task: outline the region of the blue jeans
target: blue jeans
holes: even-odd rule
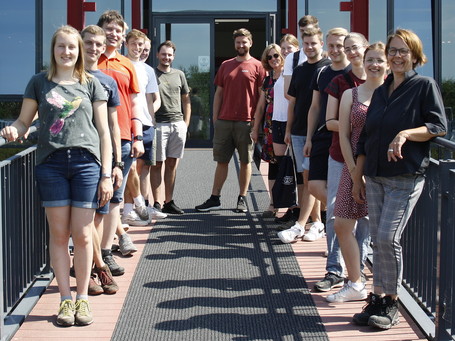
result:
[[[337,162],[329,156],[328,165],[327,196],[326,235],[328,254],[326,266],[326,271],[337,275],[343,278],[343,261],[338,241],[334,228],[334,222],[335,218],[333,214],[334,210],[337,192],[344,163]],[[356,225],[355,236],[359,246],[361,264],[359,268],[363,271],[366,258],[368,254],[368,246],[370,239],[368,218],[365,217],[358,220]]]
[[[134,159],[131,156],[131,149],[132,145],[131,141],[123,140],[121,142],[122,161],[124,162],[124,169],[122,172],[123,176],[123,180],[121,185],[118,189],[114,191],[113,196],[110,201],[112,203],[119,203],[123,201],[123,196],[126,185],[128,174]],[[97,209],[97,213],[102,214],[109,214],[109,203]]]
[[[98,207],[97,194],[98,185],[100,178],[100,166],[93,154],[83,148],[66,148],[57,150],[47,157],[43,163],[37,165],[35,169],[38,190],[44,207],[56,207],[69,206],[94,209]]]

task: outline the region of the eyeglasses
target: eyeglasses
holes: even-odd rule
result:
[[[401,48],[399,49],[392,47],[388,49],[388,55],[393,56],[395,56],[398,52],[400,56],[407,56],[410,52],[410,50],[406,48]]]
[[[267,60],[272,60],[272,58],[278,59],[279,58],[279,54],[272,54],[274,55],[269,55],[267,56]]]
[[[354,52],[354,53],[358,51],[362,46],[353,45],[353,46],[349,48],[350,47],[343,49],[345,50],[345,54],[346,53]]]

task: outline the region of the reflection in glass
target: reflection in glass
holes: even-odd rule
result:
[[[424,52],[428,59],[428,61],[424,66],[416,68],[416,71],[420,74],[433,77],[433,70],[432,35],[431,2],[430,0],[414,0],[411,7],[408,0],[395,0],[394,17],[395,21],[394,26],[396,28],[398,27],[412,30],[417,34],[422,41],[424,49]]]
[[[387,2],[382,0],[370,0],[369,5],[369,41],[372,43],[379,41],[386,42],[387,36]]]
[[[10,1],[2,2],[1,8],[0,33],[0,40],[2,43],[2,52],[0,56],[0,95],[7,94],[23,94],[26,86],[30,78],[35,72],[35,1],[31,0],[21,1]]]
[[[193,1],[179,0],[170,1],[168,0],[152,0],[152,11],[157,12],[187,11],[195,10],[208,11],[231,11],[235,9],[235,11],[267,12],[273,12],[277,11],[277,0],[252,0],[246,1],[242,0],[220,1],[192,0]]]
[[[442,3],[442,74],[441,81],[442,93],[445,107],[448,108],[448,118],[449,120],[453,119],[453,114],[455,111],[455,67],[453,62],[453,58],[455,54],[455,23],[453,19],[455,15],[455,2],[452,0],[443,0]],[[453,141],[455,141],[455,131],[448,131],[448,137]]]
[[[309,14],[310,14],[318,18],[321,29],[325,36],[328,30],[335,27],[345,27],[349,32],[350,28],[350,12],[340,12],[340,0],[327,0],[323,1],[317,0],[308,0],[309,6]]]
[[[192,113],[189,130],[189,139],[206,139],[210,138],[209,103],[211,85],[210,76],[210,24],[176,24],[160,24],[160,43],[168,39],[172,40],[176,46],[175,58],[172,67],[181,70],[185,73],[189,85],[192,90],[190,96],[192,103]],[[170,25],[170,36],[165,37],[166,25]]]
[[[121,0],[97,0],[96,3],[96,12],[85,12],[85,24],[88,25],[94,24],[95,25],[97,24],[98,20],[102,13],[109,9],[121,11]],[[128,21],[126,18],[126,22],[131,26]],[[126,4],[125,7],[127,6]]]
[[[50,46],[53,33],[61,26],[67,24],[67,2],[59,0],[43,0],[43,42],[42,46],[43,56],[43,69],[48,69],[49,65],[50,57]]]

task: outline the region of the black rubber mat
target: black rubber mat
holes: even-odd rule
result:
[[[174,199],[176,204],[186,211],[182,216],[170,216],[155,225],[150,235],[132,282],[112,339],[120,341],[131,340],[329,340],[290,246],[280,243],[270,221],[266,222],[261,217],[262,210],[268,207],[269,201],[262,177],[254,166],[248,198],[249,213],[234,213],[238,192],[238,163],[236,159],[230,162],[228,177],[221,196],[222,210],[204,213],[195,212],[194,207],[207,199],[210,195],[215,167],[210,150],[187,150],[178,169]]]

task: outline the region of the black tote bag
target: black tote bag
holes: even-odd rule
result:
[[[285,154],[280,161],[278,173],[272,191],[273,202],[274,208],[287,208],[296,205],[296,180],[295,173],[294,164],[289,147],[288,147]]]

